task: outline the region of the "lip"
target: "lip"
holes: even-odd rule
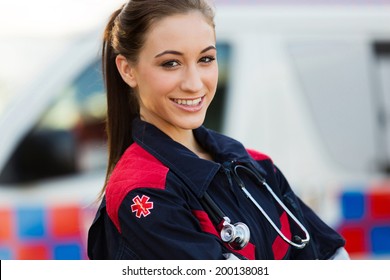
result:
[[[187,112],[195,112],[200,111],[203,107],[205,95],[204,96],[193,98],[172,98],[170,99],[173,104],[178,108]],[[201,98],[201,101],[196,105],[189,105],[179,104],[173,100],[176,100],[174,99],[187,100],[194,100],[198,99]]]

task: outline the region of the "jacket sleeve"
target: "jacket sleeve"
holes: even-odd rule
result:
[[[329,259],[336,253],[339,248],[343,248],[345,241],[342,236],[328,225],[307,205],[294,193],[283,174],[278,168],[274,166],[276,181],[280,188],[282,193],[282,200],[293,212],[301,222],[308,230],[310,237],[310,243],[302,250],[298,249],[294,249],[292,257],[296,259]],[[297,225],[292,226],[293,234],[298,233],[299,236],[303,234]]]
[[[118,211],[119,229],[122,239],[121,253],[117,255],[119,259],[125,259],[224,259],[223,255],[225,252],[223,246],[216,236],[202,231],[198,220],[182,197],[172,192],[166,190],[143,188],[133,190],[127,194],[120,206]]]

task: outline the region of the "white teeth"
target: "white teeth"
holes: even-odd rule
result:
[[[174,102],[180,105],[195,106],[199,104],[202,100],[202,98],[198,98],[193,100],[179,99],[174,99]]]

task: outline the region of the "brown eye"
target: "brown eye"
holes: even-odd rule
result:
[[[202,57],[200,60],[200,62],[205,63],[210,63],[214,61],[215,59],[215,57],[211,56],[204,56],[206,57]]]
[[[180,65],[178,61],[174,60],[172,60],[164,62],[161,66],[165,68],[172,68],[176,67]]]

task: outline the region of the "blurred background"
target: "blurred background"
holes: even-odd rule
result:
[[[353,259],[390,259],[390,0],[364,0],[215,0],[218,58],[220,77],[217,93],[206,119],[206,126],[238,139],[248,147],[257,149],[269,155],[283,172],[298,195],[347,239],[346,247]],[[99,60],[102,31],[109,16],[124,1],[66,0],[0,1],[0,259],[86,259],[86,235],[95,213],[97,196],[103,184],[107,157],[104,132],[105,96]]]

